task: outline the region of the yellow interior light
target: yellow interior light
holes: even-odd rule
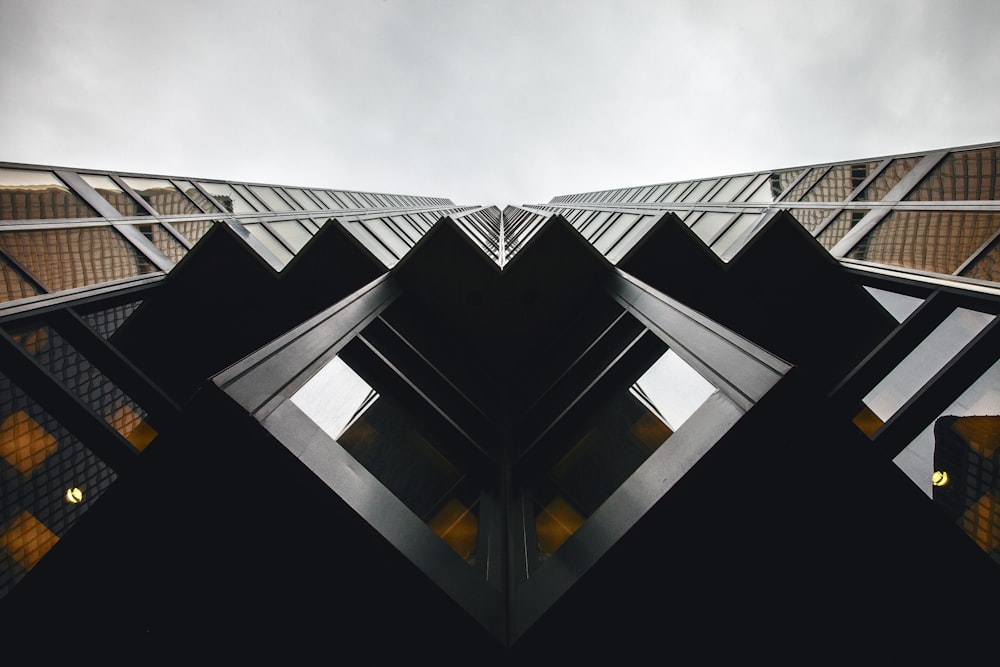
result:
[[[65,495],[65,499],[69,502],[75,504],[81,502],[83,498],[83,493],[81,489],[77,487],[73,487],[66,490]]]
[[[946,471],[938,470],[932,474],[932,484],[937,487],[942,487],[948,484],[949,480],[949,477]]]

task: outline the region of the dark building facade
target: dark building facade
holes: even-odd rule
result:
[[[0,612],[0,626],[29,657],[60,649],[82,656],[120,648],[143,658],[207,649],[235,658],[273,648],[287,655],[358,655],[370,662],[425,656],[443,662],[544,662],[660,655],[815,660],[838,655],[991,656],[1000,596],[1000,252],[999,143],[559,196],[544,204],[483,208],[441,198],[13,164],[0,164]]]

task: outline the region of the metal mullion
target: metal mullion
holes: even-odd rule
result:
[[[135,201],[137,205],[147,212],[150,217],[157,217],[161,214],[153,208],[148,202],[132,188],[117,174],[109,173],[108,177],[112,179],[123,191]],[[122,217],[119,213],[119,218]],[[196,206],[196,208],[201,208]]]
[[[0,351],[4,360],[3,371],[22,390],[31,397],[64,427],[76,436],[108,465],[120,474],[131,471],[137,462],[138,452],[118,432],[96,414],[26,351],[4,330],[0,329]]]
[[[960,276],[964,271],[977,262],[991,251],[1000,238],[1000,229],[999,229],[991,235],[989,239],[965,260],[959,266],[951,275]]]
[[[69,187],[72,192],[82,199],[96,211],[98,215],[105,218],[114,219],[123,217],[121,213],[92,187],[77,173],[69,170],[53,169],[53,173]]]

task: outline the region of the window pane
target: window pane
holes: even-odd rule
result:
[[[163,179],[157,179],[122,177],[123,181],[138,194],[158,213],[162,215],[177,215],[198,214],[203,212],[184,196],[170,181]]]
[[[698,237],[702,239],[706,244],[710,244],[716,235],[734,218],[734,214],[730,212],[705,212],[692,224],[692,229]]]
[[[285,221],[271,222],[267,225],[274,231],[296,252],[302,249],[313,236],[296,220],[287,220]]]
[[[92,187],[122,215],[128,217],[149,215],[147,211],[142,207],[113,180],[109,176],[103,175],[79,174],[82,180]]]
[[[617,241],[625,234],[634,223],[640,219],[641,215],[623,213],[618,216],[600,235],[597,239],[593,240],[594,246],[602,253],[606,253],[612,246]]]
[[[992,248],[982,257],[964,271],[960,275],[976,279],[996,282],[1000,282],[1000,243],[994,243]]]
[[[209,192],[223,211],[239,214],[244,213],[255,213],[257,209],[252,206],[228,184],[224,183],[198,182],[205,191]]]
[[[923,299],[895,292],[880,289],[868,286],[864,288],[874,296],[885,309],[899,322],[903,322],[923,301]]]
[[[964,151],[950,154],[912,191],[907,195],[906,200],[929,201],[972,200],[998,200],[997,162],[1000,157],[1000,148],[989,148],[980,150]]]
[[[38,279],[49,291],[58,291],[136,276],[156,271],[155,267],[111,227],[84,227],[76,228],[0,232],[0,245],[22,266]]]
[[[788,212],[809,232],[814,232],[830,215],[834,213],[834,209],[792,209]]]
[[[826,167],[816,167],[811,169],[793,189],[788,192],[783,198],[784,201],[789,201],[794,202],[800,200],[812,186],[816,183],[826,170]]]
[[[833,166],[825,176],[812,188],[797,201],[824,202],[837,202],[846,200],[851,193],[879,166],[879,162],[859,163]]]
[[[702,199],[717,182],[717,179],[707,179],[699,182],[690,190],[686,193],[680,201],[687,202],[692,202],[701,201]]]
[[[199,241],[217,221],[209,220],[195,220],[191,221],[171,221],[172,226],[179,232],[193,245]]]
[[[952,274],[1000,228],[1000,212],[920,211],[896,211],[890,214],[846,256],[850,258],[939,273]]]
[[[854,200],[858,201],[878,201],[883,200],[890,190],[901,181],[922,158],[917,157],[903,158],[893,160],[884,171],[877,176]]]
[[[244,227],[268,249],[272,252],[277,259],[284,265],[293,258],[292,253],[285,247],[259,223],[245,223]]]
[[[98,217],[96,212],[51,172],[26,170],[0,169],[0,219],[6,220],[75,218]]]
[[[832,249],[842,238],[868,214],[869,209],[849,209],[841,212],[833,221],[829,223],[816,239],[828,250]]]
[[[279,212],[295,210],[291,206],[278,195],[272,188],[261,186],[249,186],[250,190],[272,211]]]
[[[877,421],[861,427],[870,435],[894,414],[928,382],[944,365],[994,319],[993,315],[958,307],[873,389],[862,399],[866,408],[855,421],[863,415],[870,420],[872,413]]]
[[[16,269],[0,258],[0,302],[5,302],[37,295],[40,292],[27,280]]]
[[[376,218],[362,221],[362,225],[371,231],[376,236],[399,258],[406,254],[410,247],[394,230],[389,227],[383,219]]]
[[[729,261],[747,241],[744,235],[749,233],[763,214],[755,213],[747,213],[739,216],[717,240],[712,243],[711,249],[725,261]]]
[[[719,190],[712,195],[711,201],[716,202],[730,202],[752,179],[751,175],[743,176],[730,178]]]
[[[214,201],[204,196],[190,181],[178,180],[176,183],[190,199],[192,199],[205,213],[215,213],[222,210]]]
[[[297,202],[306,211],[317,210],[322,207],[312,200],[306,192],[300,189],[290,188],[285,188],[285,192]]]
[[[175,264],[181,260],[187,253],[187,249],[171,234],[160,224],[141,224],[133,226],[137,229],[148,239],[169,259]]]

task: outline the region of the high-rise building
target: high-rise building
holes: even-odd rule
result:
[[[78,650],[125,646],[141,655],[206,646],[235,655],[253,655],[261,646],[364,653],[368,662],[399,654],[465,662],[571,659],[738,651],[806,659],[861,650],[963,657],[992,650],[1000,587],[1000,218],[999,143],[557,196],[547,203],[485,208],[443,198],[0,163],[0,629],[38,659],[47,658],[46,637]]]

